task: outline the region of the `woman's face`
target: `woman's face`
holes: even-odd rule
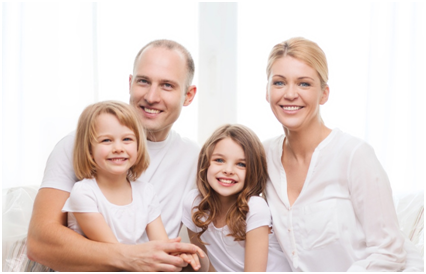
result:
[[[304,129],[317,122],[321,121],[319,106],[325,103],[328,99],[329,90],[328,86],[322,89],[320,79],[316,70],[299,60],[289,56],[285,56],[276,60],[271,67],[271,72],[268,81],[266,98],[270,105],[273,112],[276,117],[285,128],[291,131],[297,131]]]

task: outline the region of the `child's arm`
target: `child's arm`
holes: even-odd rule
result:
[[[105,220],[101,213],[81,213],[73,212],[78,224],[82,230],[85,235],[90,239],[95,241],[109,243],[118,243],[118,241],[108,225]]]
[[[168,240],[168,236],[166,232],[160,216],[153,221],[147,225],[146,230],[147,235],[150,241],[155,240]],[[182,253],[180,254],[176,254],[176,255],[181,257],[184,261],[190,264],[194,270],[199,270],[200,268],[200,262],[198,257],[196,253],[192,254]],[[202,251],[198,248],[200,250],[197,250],[200,255],[203,259],[205,255],[204,255]]]
[[[202,244],[198,238],[196,233],[187,228],[188,235],[191,242],[193,244],[200,248],[205,254],[207,254],[207,250],[204,244]],[[209,267],[208,271],[211,272],[216,272],[216,271],[212,265],[210,261],[209,263]],[[203,272],[205,272],[204,270]]]
[[[249,231],[246,235],[245,259],[244,272],[265,272],[266,270],[268,257],[269,239],[269,226],[263,226]]]

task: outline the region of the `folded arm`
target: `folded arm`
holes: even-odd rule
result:
[[[43,188],[39,192],[35,200],[32,218],[30,223],[27,242],[28,246],[28,257],[57,271],[115,271],[119,270],[138,271],[179,271],[186,265],[181,258],[168,254],[174,252],[196,253],[196,248],[189,244],[181,243],[176,240],[154,241],[138,245],[127,245],[116,243],[106,243],[91,241],[66,227],[66,214],[61,212],[62,207],[69,196],[68,192],[50,188]]]

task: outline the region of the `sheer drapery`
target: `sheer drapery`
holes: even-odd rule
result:
[[[266,64],[269,52],[274,45],[292,37],[301,36],[314,41],[325,51],[328,60],[329,72],[330,99],[321,109],[322,116],[327,126],[331,128],[336,127],[365,140],[373,146],[378,157],[388,174],[394,193],[422,190],[426,178],[424,174],[425,160],[425,126],[426,122],[424,107],[425,100],[426,58],[426,8],[424,3],[379,3],[336,1],[331,5],[321,1],[273,1],[260,4],[240,2],[238,8],[239,12],[238,81],[238,121],[249,126],[264,140],[283,133],[281,126],[276,120],[265,99],[266,85]]]
[[[275,1],[258,3],[242,1],[237,4],[238,16],[236,32],[238,58],[237,69],[238,76],[236,93],[237,103],[235,107],[237,122],[251,127],[263,140],[282,133],[282,129],[270,110],[265,98],[266,80],[265,71],[267,56],[273,45],[294,36],[303,36],[318,43],[326,51],[330,70],[330,99],[322,108],[322,116],[329,127],[338,127],[369,142],[374,148],[390,178],[394,192],[403,192],[423,189],[425,159],[424,131],[425,113],[423,109],[425,86],[426,11],[424,3],[378,3],[350,2],[327,4],[313,2]],[[40,184],[47,158],[57,141],[75,128],[78,117],[85,106],[96,101],[112,99],[128,102],[128,77],[132,70],[134,56],[143,45],[152,40],[164,38],[176,40],[188,48],[196,61],[195,85],[197,82],[197,70],[205,65],[198,62],[199,33],[204,30],[198,29],[199,4],[190,2],[161,3],[141,1],[119,3],[2,3],[2,93],[1,97],[2,119],[1,149],[2,187]],[[202,121],[196,96],[195,102],[184,110],[174,129],[195,141],[199,135],[196,121]],[[219,112],[221,106],[220,101],[209,104],[217,104]],[[221,18],[213,19],[209,24],[214,24]]]

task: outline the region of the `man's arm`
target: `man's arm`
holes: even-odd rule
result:
[[[180,243],[175,240],[161,241],[154,241],[138,245],[130,245],[95,242],[87,239],[66,227],[66,214],[61,212],[62,207],[69,196],[68,192],[50,188],[44,188],[39,190],[35,201],[27,239],[28,251],[28,257],[57,271],[114,271],[118,270],[139,271],[179,271],[186,265],[181,258],[168,254],[174,252],[196,253],[196,249],[190,244]]]

